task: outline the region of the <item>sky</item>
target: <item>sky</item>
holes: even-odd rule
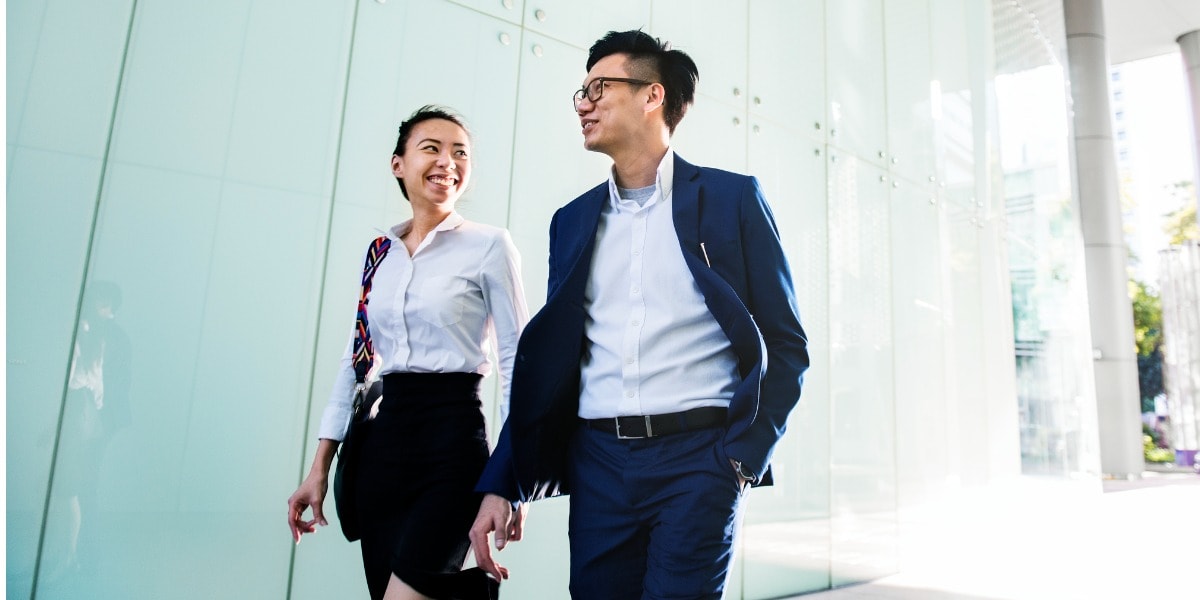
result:
[[[1114,70],[1120,72],[1120,81],[1112,81],[1113,111],[1124,111],[1119,120],[1114,113],[1116,143],[1119,152],[1124,148],[1126,156],[1118,158],[1118,166],[1127,177],[1124,191],[1135,200],[1136,206],[1126,217],[1127,239],[1137,259],[1133,269],[1136,277],[1157,287],[1158,265],[1157,251],[1167,247],[1167,239],[1162,229],[1164,215],[1177,207],[1178,203],[1166,189],[1175,182],[1194,179],[1192,130],[1187,87],[1182,59],[1178,52],[1152,58],[1115,65]],[[1123,129],[1125,140],[1119,139]]]

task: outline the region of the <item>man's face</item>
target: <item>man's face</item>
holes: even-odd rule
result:
[[[599,100],[593,101],[585,97],[578,103],[577,110],[586,149],[607,154],[611,156],[638,139],[637,132],[646,126],[643,93],[647,86],[623,82],[604,82]],[[589,72],[583,83],[586,87],[599,77],[632,78],[626,69],[626,55],[614,53],[597,62]]]

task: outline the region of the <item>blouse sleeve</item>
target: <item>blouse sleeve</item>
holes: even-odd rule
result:
[[[501,396],[499,400],[500,420],[497,429],[506,419],[508,414],[512,369],[520,334],[529,317],[523,290],[520,269],[520,256],[507,230],[501,230],[501,235],[492,245],[483,261],[481,277],[483,295],[488,309],[490,325],[489,329],[494,351],[499,363],[497,369],[501,385]]]
[[[355,381],[355,374],[353,368],[353,333],[341,358],[333,387],[322,417],[318,433],[318,438],[339,441],[343,439],[351,417]]]

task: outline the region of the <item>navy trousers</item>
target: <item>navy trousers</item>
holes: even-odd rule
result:
[[[722,595],[732,559],[734,532],[743,491],[721,445],[722,428],[710,428],[651,439],[623,440],[610,433],[581,425],[572,441],[569,526],[571,561],[570,593],[575,600],[610,600],[719,599]]]

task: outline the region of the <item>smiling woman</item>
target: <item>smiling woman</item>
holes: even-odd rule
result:
[[[489,453],[479,391],[480,380],[496,367],[502,380],[501,419],[507,414],[508,386],[517,341],[528,316],[522,290],[519,256],[506,230],[467,221],[454,210],[472,175],[471,137],[461,117],[444,108],[425,105],[401,125],[390,167],[412,209],[413,218],[391,228],[368,252],[356,325],[321,423],[318,450],[309,474],[289,500],[288,519],[294,540],[324,524],[323,507],[333,455],[346,434],[356,388],[371,378],[383,380],[383,396],[367,425],[354,429],[355,473],[342,483],[352,506],[338,506],[339,515],[351,510],[359,521],[364,569],[372,599],[495,598],[499,583],[477,569],[461,571],[468,547],[467,535],[481,500],[473,489]],[[311,521],[302,516],[309,506],[314,510]]]

